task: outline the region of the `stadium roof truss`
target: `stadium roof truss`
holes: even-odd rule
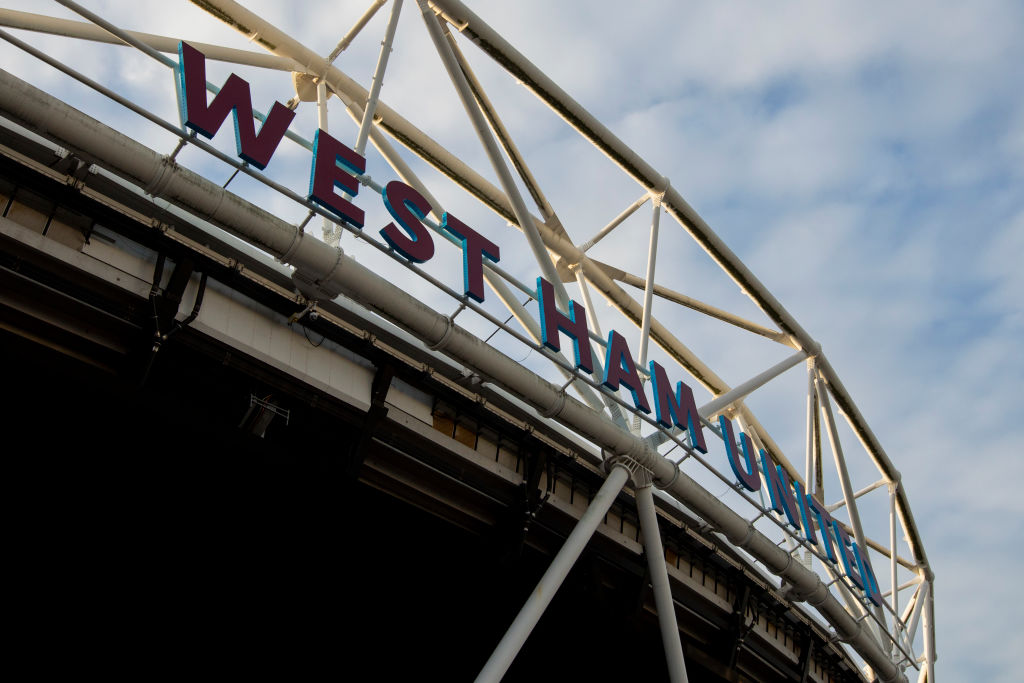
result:
[[[125,181],[242,238],[295,269],[294,279],[310,312],[318,301],[344,294],[414,335],[426,346],[459,362],[477,381],[518,398],[534,410],[540,423],[557,423],[600,453],[609,476],[541,583],[548,601],[620,489],[632,479],[659,606],[670,598],[651,490],[652,484],[707,523],[707,530],[743,552],[752,564],[777,577],[786,600],[802,603],[881,680],[905,680],[906,669],[916,669],[920,680],[934,681],[934,580],[901,477],[819,345],[687,203],[673,185],[459,0],[405,2],[405,11],[421,12],[435,54],[421,59],[422,68],[442,64],[498,181],[497,187],[380,98],[403,1],[392,0],[379,55],[367,89],[334,63],[360,33],[381,25],[371,19],[387,2],[375,0],[326,58],[232,0],[193,0],[195,4],[250,38],[271,54],[190,42],[211,61],[291,72],[296,90],[287,107],[317,106],[319,127],[327,131],[327,98],[336,95],[357,125],[353,149],[362,156],[370,142],[399,178],[425,198],[433,210],[423,221],[439,235],[459,246],[458,240],[442,228],[442,205],[406,158],[411,151],[519,231],[506,237],[506,255],[531,254],[535,271],[551,283],[559,308],[569,310],[569,287],[575,287],[589,316],[591,342],[602,348],[608,345],[590,293],[595,290],[614,307],[614,321],[625,319],[638,328],[636,367],[646,368],[652,342],[714,397],[698,409],[705,428],[723,437],[715,415],[735,419],[750,438],[824,506],[825,467],[842,492],[826,509],[846,517],[842,528],[889,572],[881,606],[871,604],[817,546],[791,532],[767,502],[746,494],[728,469],[712,464],[680,429],[668,430],[611,391],[574,364],[542,343],[541,319],[527,308],[539,292],[496,263],[484,261],[484,278],[509,317],[476,302],[398,254],[370,231],[362,231],[253,167],[220,151],[177,122],[145,108],[128,93],[117,93],[4,30],[0,36],[176,136],[180,143],[168,156],[154,152],[5,74],[0,99],[3,116],[38,132]],[[584,201],[554,193],[534,176],[460,47],[468,42],[488,56],[620,168],[624,185],[636,183],[639,197],[599,231],[570,233],[554,209],[558,203]],[[731,387],[653,313],[656,299],[663,312],[676,305],[791,349],[784,359],[742,383]],[[657,284],[659,231],[680,226],[767,318],[761,324]],[[76,21],[0,9],[0,23],[6,27],[132,47],[176,71],[179,38],[128,31],[68,0],[57,1],[85,19]],[[806,403],[806,443],[802,470],[787,456],[745,402],[771,380],[801,364],[807,369],[806,391],[791,400]],[[303,208],[306,219],[296,227],[262,210],[174,163],[183,146],[195,146]],[[345,231],[452,297],[458,307],[450,314],[439,313],[346,256],[338,244]],[[651,215],[646,269],[642,276],[592,258],[589,251],[646,206]],[[545,359],[564,384],[552,383],[501,353],[455,323],[467,309]],[[546,605],[536,597],[529,600],[480,675],[482,681],[499,680]],[[672,609],[659,609],[672,679],[686,679]],[[877,490],[874,511],[888,512],[888,539],[869,536],[859,514],[868,495]],[[848,464],[870,462],[878,480],[855,491]],[[715,498],[696,478],[726,484],[740,507]],[[845,418],[860,448],[841,443],[836,410]],[[306,225],[318,215],[323,221],[323,240],[312,236]],[[357,181],[377,193],[384,187],[365,173]],[[290,140],[311,150],[313,143],[289,129]],[[524,237],[527,250],[507,246]],[[902,535],[909,555],[899,554]]]

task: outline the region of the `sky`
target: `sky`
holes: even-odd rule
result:
[[[1024,641],[1013,607],[1024,598],[1014,573],[1023,558],[1024,504],[1015,487],[1023,481],[1024,412],[1017,396],[1024,383],[1020,340],[1024,329],[1024,97],[1019,66],[1024,63],[1024,4],[1011,0],[904,2],[686,2],[655,0],[639,3],[470,0],[471,8],[665,177],[819,343],[901,474],[936,578],[938,677],[942,680],[1019,681],[1016,661]],[[573,240],[579,245],[644,191],[470,43],[461,46]],[[406,0],[381,98],[493,182],[497,181],[430,44],[415,2]],[[173,121],[176,111],[170,71],[132,50],[17,33]],[[659,301],[654,314],[728,382],[736,385],[793,351]],[[657,261],[659,283],[766,325],[768,320],[671,220],[663,216]],[[257,50],[257,46],[185,2],[86,2],[87,6],[125,28]],[[167,153],[175,141],[6,44],[0,46],[4,68]],[[257,2],[248,5],[320,54],[327,54],[366,6],[361,2],[304,2],[301,16],[289,3]],[[529,284],[539,273],[520,235],[423,164],[409,158],[447,210],[503,246],[501,264]],[[791,460],[802,463],[806,374],[796,368],[747,400]],[[646,266],[650,204],[589,253],[640,275]],[[358,81],[368,85],[384,28],[388,4],[335,64]],[[211,63],[209,79],[219,84],[233,70],[250,81],[257,106],[292,96],[289,74]],[[308,180],[309,152],[291,144],[279,150],[267,172],[302,194]],[[305,211],[242,178],[231,188],[296,223]],[[885,488],[864,497],[867,536],[888,540]],[[841,431],[856,489],[879,478],[847,428]],[[347,237],[341,247],[411,288],[417,280]],[[423,269],[456,289],[459,257],[455,249],[443,249]],[[179,160],[213,177],[226,179],[225,167],[187,148]],[[543,373],[541,360],[499,333],[492,343]],[[596,298],[604,330],[619,329],[635,344],[636,331]],[[4,3],[6,7],[64,17],[75,16],[55,3]],[[331,132],[354,141],[356,126],[332,103]],[[316,113],[305,103],[291,129],[311,138]],[[373,151],[367,153],[367,172],[382,182],[396,177]],[[387,220],[364,188],[368,227]],[[468,315],[459,320],[485,337],[494,326]],[[441,311],[455,309],[449,298],[424,293]],[[228,126],[214,143],[234,154]],[[490,296],[486,305],[504,320],[503,311]]]

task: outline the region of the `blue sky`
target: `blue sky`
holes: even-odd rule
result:
[[[468,2],[470,6],[669,180],[822,346],[902,475],[937,578],[938,676],[951,680],[1019,681],[1015,661],[1024,641],[1013,607],[1024,598],[1014,573],[1024,555],[1016,543],[1024,534],[1022,418],[1024,307],[1024,98],[1019,65],[1024,63],[1024,5],[1015,1],[863,3],[638,2]],[[640,189],[472,46],[463,47],[575,241],[583,241],[641,194]],[[415,3],[407,0],[382,98],[489,177],[493,177],[427,38]],[[658,280],[678,290],[762,322],[764,317],[677,228],[663,221]],[[167,70],[120,48],[100,49],[33,38],[172,119],[174,94]],[[787,350],[745,345],[720,326],[665,306],[655,313],[729,382],[738,383],[785,355]],[[256,49],[254,45],[185,3],[100,3],[88,4],[123,27]],[[252,6],[321,54],[326,54],[362,11],[362,4],[316,2],[299,17],[280,2]],[[802,382],[799,369],[769,396],[750,403],[794,461],[802,462]],[[423,170],[446,206],[503,246],[503,263],[529,281],[538,273],[515,234],[452,187]],[[123,117],[114,107],[62,82],[51,70],[3,45],[4,67],[100,117]],[[649,208],[594,250],[594,256],[643,273]],[[336,65],[367,84],[386,16],[385,7]],[[253,83],[256,102],[291,97],[288,74],[235,69]],[[309,153],[282,148],[269,169],[303,191]],[[55,3],[4,3],[19,9],[72,17]],[[153,129],[139,128],[138,137],[167,152],[174,144]],[[312,113],[305,104],[292,129],[312,135]],[[375,177],[392,178],[382,160],[369,154],[368,171]],[[333,112],[331,128],[354,137],[355,125]],[[458,263],[450,253],[432,265],[440,278]],[[615,329],[627,329],[603,303],[594,302]],[[196,157],[186,159],[216,176],[224,171]],[[269,207],[291,217],[297,209],[273,202]],[[872,472],[856,470],[862,484],[872,483]]]

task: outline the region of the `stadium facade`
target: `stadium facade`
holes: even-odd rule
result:
[[[264,56],[125,31],[69,2],[88,21],[74,22],[5,11],[0,22],[12,28],[130,45],[174,69],[180,120],[165,119],[34,48],[31,32],[1,36],[177,137],[175,150],[161,153],[5,71],[0,79],[0,264],[6,424],[14,443],[32,443],[18,459],[25,582],[61,624],[54,636],[82,653],[102,657],[111,638],[143,658],[173,657],[189,666],[212,654],[255,669],[306,666],[352,671],[363,661],[383,679],[436,673],[455,680],[642,677],[649,679],[755,681],[934,680],[933,579],[897,472],[818,346],[664,179],[460,2],[419,2],[427,29],[502,182],[496,188],[377,98],[402,2],[393,2],[371,87],[362,87],[327,60],[234,2],[202,2],[207,11],[271,48],[274,68],[292,71],[296,98],[255,116],[245,79],[206,84],[205,60],[258,63]],[[586,257],[587,249],[622,223],[623,215],[580,247],[569,239],[461,53],[453,26],[529,88],[641,185],[653,211],[647,275],[641,279]],[[729,387],[650,313],[655,294],[790,348],[785,358],[741,385]],[[753,323],[654,285],[660,215],[676,220],[765,312],[771,326]],[[743,402],[751,393],[798,365],[808,370],[806,469],[798,471]],[[429,162],[522,232],[498,244],[444,211],[391,142]],[[292,224],[176,161],[185,146],[199,149],[308,210],[305,222]],[[392,274],[364,266],[336,244],[345,229],[453,300],[452,309],[438,312]],[[321,126],[309,136],[288,126],[294,107],[338,96],[360,124],[352,148]],[[286,133],[310,150],[310,191],[303,196],[261,173]],[[548,361],[554,376],[514,360],[462,323],[473,315]],[[620,331],[601,336],[587,288],[596,288],[639,328],[641,342],[632,348]],[[866,535],[858,500],[885,489],[886,541]],[[426,267],[446,238],[460,251],[464,269],[455,279]],[[363,227],[361,207],[377,193],[393,221],[379,232]],[[366,171],[368,140],[402,181],[375,182]],[[517,257],[536,258],[536,281],[525,285],[500,268]],[[880,479],[855,491],[846,456],[870,462]],[[864,452],[844,455],[835,420],[843,413]],[[831,449],[841,500],[827,505],[823,462]],[[228,114],[235,119],[235,159],[204,140],[229,135]],[[731,486],[728,502],[710,493],[691,467]],[[677,364],[667,369],[647,355],[651,340]],[[532,217],[516,184],[527,185],[542,217]],[[637,301],[618,286],[633,277],[645,294]],[[374,3],[345,40],[362,30],[382,3]],[[97,634],[90,626],[98,612],[114,627]],[[532,314],[516,298],[525,292],[540,303]],[[699,408],[693,394],[702,387],[714,398]],[[310,220],[325,221],[324,240],[314,236]],[[507,305],[507,321],[485,306]],[[911,557],[900,557],[899,532]]]

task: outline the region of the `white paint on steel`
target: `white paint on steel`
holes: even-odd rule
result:
[[[665,557],[653,499],[652,487],[647,470],[641,470],[645,481],[638,483],[635,494],[638,513],[657,611],[661,636],[669,674],[669,680],[673,683],[687,683],[688,680],[671,589],[667,572]]]
[[[653,206],[646,274],[643,313],[640,334],[640,343],[639,368],[646,367],[653,298],[653,294],[656,266],[656,260],[658,245],[661,206],[660,197],[654,199]]]
[[[504,675],[588,542],[629,478],[629,472],[623,465],[613,467],[587,509],[572,531],[475,680],[479,683],[497,683]]]

